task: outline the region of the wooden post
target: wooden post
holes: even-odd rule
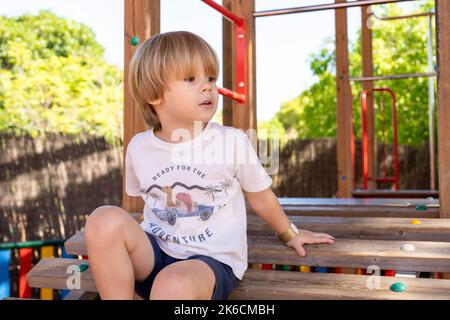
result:
[[[247,95],[245,104],[238,103],[233,100],[232,107],[232,127],[239,128],[245,130],[252,128],[256,130],[257,128],[256,105],[256,58],[255,51],[256,47],[255,40],[255,27],[253,15],[255,7],[254,0],[231,0],[231,11],[245,20],[246,26],[246,37],[247,59]],[[232,77],[234,80],[235,66],[235,52],[234,27],[233,30],[233,36],[231,41],[232,47]],[[233,81],[232,91],[236,91],[237,87],[235,81]]]
[[[347,29],[347,13],[346,9],[337,9],[335,12],[336,19],[335,20],[336,27],[335,31],[336,35],[336,75],[337,97],[337,145],[338,185],[337,197],[351,197],[353,188],[353,174],[351,149],[352,119],[352,101],[349,80],[348,40]],[[347,2],[344,0],[335,0],[336,3]]]
[[[450,2],[447,0],[436,0],[436,5],[437,63],[438,68],[437,73],[438,88],[437,89],[437,108],[438,130],[438,142],[439,186],[439,197],[440,207],[439,212],[440,218],[450,218]]]
[[[124,127],[123,144],[124,158],[126,153],[126,149],[131,138],[137,133],[144,131],[148,128],[145,123],[138,107],[134,102],[129,87],[128,79],[129,65],[130,61],[137,47],[131,46],[130,41],[133,36],[137,36],[140,44],[148,38],[160,32],[160,0],[124,0],[125,16],[125,23],[124,46],[125,50],[124,61]],[[123,202],[122,206],[126,211],[133,212],[142,211],[144,204],[142,199],[137,197],[129,197],[125,191],[125,170],[123,170]]]
[[[367,90],[369,93],[367,97],[367,125],[368,147],[368,176],[375,179],[376,174],[375,129],[374,98],[372,90],[373,88],[373,81],[365,81],[361,84],[363,85],[363,90]],[[371,6],[361,6],[362,28],[362,76],[365,77],[373,76],[373,60],[372,41]],[[369,180],[368,185],[368,189],[376,189],[376,182],[373,180]]]
[[[233,71],[232,73],[233,65],[232,60],[233,56],[232,39],[233,25],[230,21],[223,17],[223,62],[222,66],[223,76],[223,88],[232,88],[233,82]],[[223,125],[232,126],[232,113],[233,103],[231,99],[223,97]],[[222,5],[231,11],[232,9],[232,0],[224,0]]]

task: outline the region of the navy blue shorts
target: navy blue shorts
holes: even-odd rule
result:
[[[197,259],[203,261],[213,270],[216,279],[215,286],[211,299],[214,300],[222,300],[227,299],[228,295],[232,292],[237,285],[239,281],[237,277],[234,274],[231,267],[211,257],[203,255],[195,255],[191,256],[186,259],[177,259],[167,254],[162,250],[160,248],[155,238],[150,234],[146,233],[150,241],[153,248],[155,260],[154,263],[154,268],[144,281],[135,281],[135,290],[142,298],[147,299],[149,298],[152,285],[157,274],[166,266],[178,261]]]

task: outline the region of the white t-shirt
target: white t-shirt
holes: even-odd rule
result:
[[[263,167],[247,135],[240,130],[213,122],[209,122],[203,131],[193,139],[179,143],[168,143],[156,137],[151,129],[135,135],[131,140],[127,148],[125,164],[126,170],[126,193],[131,196],[142,196],[145,202],[144,211],[144,219],[141,226],[146,232],[154,236],[162,250],[175,258],[184,259],[194,255],[206,255],[230,266],[237,278],[241,279],[247,267],[247,223],[245,201],[241,188],[250,192],[258,192],[270,187],[273,181]]]

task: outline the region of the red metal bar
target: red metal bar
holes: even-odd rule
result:
[[[392,114],[393,120],[392,118],[393,126],[393,145],[394,151],[393,149],[394,155],[394,174],[395,180],[394,184],[395,190],[399,190],[399,173],[398,152],[398,148],[397,125],[396,102],[396,96],[394,92],[390,89],[388,88],[376,88],[372,90],[374,91],[383,92],[387,92],[391,95],[392,99]]]
[[[363,185],[363,189],[367,191],[368,183],[368,147],[367,124],[367,118],[366,120],[367,112],[367,98],[368,94],[369,94],[367,90],[363,90],[361,98],[362,112],[361,118],[362,122],[362,132],[363,130],[362,139],[362,165]]]
[[[238,93],[225,88],[219,88],[218,90],[220,94],[221,94],[228,97],[238,101],[244,103],[246,99],[244,95]]]
[[[247,72],[247,55],[246,40],[245,21],[240,25],[236,25],[234,34],[235,38],[236,54],[236,62],[235,77],[236,89],[237,93],[243,96],[243,100],[240,102],[245,103],[246,99],[247,91],[247,82],[246,78]]]
[[[219,89],[219,93],[235,100],[240,103],[246,103],[247,87],[247,83],[246,79],[247,71],[246,59],[247,55],[246,42],[246,33],[245,29],[246,27],[245,20],[237,16],[229,10],[212,0],[201,0],[206,4],[218,11],[228,19],[234,23],[234,31],[233,35],[235,40],[235,56],[236,62],[235,77],[234,82],[235,80],[236,93],[228,89]]]
[[[226,8],[216,3],[215,1],[211,0],[202,0],[203,2],[218,11],[228,19],[233,22],[237,25],[242,27],[244,23],[244,19],[241,18],[237,16]]]
[[[391,95],[393,103],[392,105],[393,119],[392,118],[393,126],[394,169],[394,177],[369,178],[368,175],[368,148],[367,125],[367,97],[369,93],[368,91],[364,90],[361,97],[362,115],[361,114],[362,122],[362,162],[363,186],[364,190],[367,190],[368,179],[373,179],[382,182],[394,182],[394,186],[395,190],[399,190],[399,174],[398,151],[397,126],[396,103],[396,98],[395,94],[391,89],[387,88],[374,88],[373,91],[376,92],[387,92]]]

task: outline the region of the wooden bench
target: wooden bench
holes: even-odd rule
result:
[[[315,266],[361,268],[365,269],[372,264],[382,269],[392,269],[406,271],[450,272],[450,221],[441,219],[421,219],[419,224],[411,224],[411,219],[403,218],[325,217],[292,217],[293,221],[307,229],[330,232],[337,237],[336,243],[329,245],[307,245],[307,257],[299,257],[294,250],[281,243],[259,217],[248,215],[248,229],[249,263],[254,264],[262,263],[297,266]],[[248,269],[236,290],[231,294],[230,299],[450,299],[450,281],[437,279],[380,277],[379,287],[375,290],[368,285],[372,276],[364,275],[321,273],[305,273],[290,271]],[[62,289],[67,289],[67,268],[71,265],[77,265],[87,262],[82,260],[53,258],[41,260],[26,276],[31,287]],[[65,243],[66,253],[73,255],[87,255],[83,230],[79,231]],[[81,274],[81,287],[78,295],[92,298],[96,288],[89,269]],[[392,284],[400,281],[407,286],[407,290],[399,293],[389,290]],[[415,250],[411,252],[400,249],[405,244],[415,245]],[[72,293],[72,298],[76,298],[76,294]]]
[[[385,190],[381,189],[377,190],[367,190],[357,189],[352,192],[353,197],[358,198],[425,198],[430,197],[435,198],[439,198],[439,191],[435,190]]]
[[[229,299],[450,299],[450,281],[445,280],[414,278],[402,278],[401,281],[407,286],[407,290],[400,293],[394,292],[389,289],[392,284],[399,281],[399,278],[391,277],[380,277],[379,288],[375,289],[367,285],[370,280],[370,276],[325,273],[307,273],[271,270],[260,270],[248,269],[243,279],[235,291],[230,295]],[[87,261],[75,259],[65,259],[56,258],[41,260],[28,275],[28,280],[31,287],[50,287],[56,289],[67,289],[67,268],[72,265],[78,265]],[[92,274],[89,269],[81,274],[80,295],[84,295],[97,291]]]
[[[438,218],[439,216],[439,204],[438,200],[422,199],[340,199],[318,198],[279,198],[280,203],[287,215],[292,216],[298,215],[305,216],[326,216],[349,217],[387,217]],[[254,214],[253,210],[247,205],[247,210],[249,214]],[[419,205],[420,210],[417,209]]]

